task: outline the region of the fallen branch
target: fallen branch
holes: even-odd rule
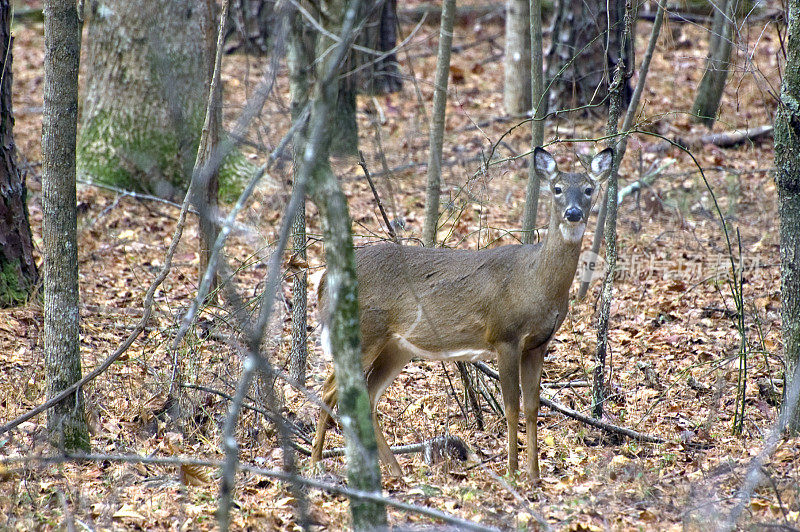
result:
[[[773,127],[771,124],[754,127],[744,130],[735,130],[705,135],[700,138],[700,144],[712,144],[721,147],[731,147],[739,144],[745,141],[750,141],[754,142],[763,138],[771,137],[773,133]]]
[[[657,177],[661,174],[670,166],[675,163],[676,160],[671,158],[667,158],[662,160],[658,167],[651,171],[641,178],[631,183],[619,190],[617,197],[617,201],[618,205],[621,205],[626,196],[640,191],[644,187],[649,187]]]
[[[747,141],[754,142],[767,138],[772,137],[773,131],[773,125],[763,125],[743,130],[738,129],[688,138],[675,138],[671,140],[655,143],[648,147],[646,151],[651,152],[663,152],[675,145],[681,146],[686,149],[699,148],[707,144],[711,144],[723,148],[727,148],[732,147]]]
[[[480,18],[483,22],[492,21],[500,21],[505,19],[505,10],[504,5],[494,3],[490,4],[465,6],[460,6],[456,9],[455,20],[455,25],[463,25],[474,21]],[[418,22],[424,20],[426,24],[439,24],[441,19],[441,5],[428,5],[426,4],[400,10],[398,14],[398,18],[404,21],[409,20],[413,22]]]
[[[640,433],[634,430],[604,422],[571,409],[545,397],[540,397],[541,404],[568,417],[572,418],[604,431],[625,436],[638,441],[661,444],[667,441],[659,437]],[[482,372],[491,378],[499,380],[499,374],[484,363],[475,361],[474,365]]]
[[[419,443],[389,447],[394,455],[404,454],[423,453],[424,457],[424,461],[428,464],[436,463],[446,456],[461,461],[465,461],[470,453],[470,449],[462,439],[453,435],[448,435],[444,436],[439,436]],[[323,451],[323,458],[327,458],[344,456],[345,452],[345,448],[334,448]]]

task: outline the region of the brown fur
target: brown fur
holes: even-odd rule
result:
[[[539,475],[537,425],[542,365],[547,346],[566,316],[569,290],[577,269],[582,237],[597,184],[609,172],[612,155],[607,149],[592,160],[593,174],[560,172],[550,154],[538,148],[533,157],[540,177],[545,179],[554,192],[548,233],[544,243],[536,245],[513,245],[477,251],[380,244],[360,249],[356,252],[364,370],[371,401],[380,457],[397,476],[401,470],[382,434],[375,412],[375,406],[384,390],[412,358],[451,359],[497,358],[508,429],[508,472],[517,470],[517,435],[521,384],[528,439],[529,474],[536,479]],[[323,409],[318,425],[312,453],[312,462],[320,461],[330,415]],[[337,401],[335,376],[332,371],[323,385],[323,402],[333,409]],[[324,276],[319,290],[323,324],[328,322]]]

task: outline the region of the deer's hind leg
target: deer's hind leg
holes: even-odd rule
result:
[[[316,429],[316,433],[313,443],[311,459],[312,466],[316,466],[321,461],[322,457],[326,432],[332,419],[331,414],[332,410],[338,402],[338,395],[336,385],[335,373],[332,369],[323,385],[322,401],[324,405],[321,410]]]
[[[388,466],[393,476],[402,476],[402,470],[384,437],[383,432],[377,417],[377,404],[383,394],[400,373],[411,358],[391,339],[383,345],[382,349],[373,356],[365,368],[367,384],[371,406],[375,436],[380,459]]]

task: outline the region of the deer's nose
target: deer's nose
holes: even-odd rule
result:
[[[565,210],[564,217],[565,219],[571,222],[577,222],[582,220],[583,216],[583,212],[580,208],[572,206]]]

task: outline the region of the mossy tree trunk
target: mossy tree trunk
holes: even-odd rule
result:
[[[44,280],[44,344],[48,397],[54,396],[82,378],[79,345],[79,299],[77,243],[76,170],[75,162],[78,103],[78,78],[80,54],[81,26],[75,4],[56,0],[47,0],[44,4],[45,26],[45,66],[42,152],[42,185]],[[89,436],[84,412],[83,391],[79,390],[48,410],[48,429],[50,442],[60,450],[89,450]]]
[[[127,188],[146,191],[166,197],[177,195],[184,190],[192,171],[205,114],[209,58],[204,29],[209,26],[209,2],[192,0],[97,0],[86,4],[92,8],[87,15],[88,31],[87,76],[78,149],[78,170],[80,175]]]
[[[800,429],[800,396],[796,391],[800,384],[800,0],[789,0],[788,5],[788,23],[787,56],[774,132],[776,173],[775,178],[778,192],[780,224],[781,284],[781,307],[782,329],[787,382],[782,418],[796,434]]]
[[[14,119],[12,112],[12,43],[10,27],[10,0],[0,0],[0,52],[5,59],[0,72],[0,308],[24,304],[34,289],[38,280],[38,272],[33,256],[33,246],[26,201],[27,193],[24,176],[19,170],[13,134]]]
[[[328,156],[333,123],[330,119],[337,100],[338,84],[333,82],[340,67],[344,49],[337,47],[338,53],[329,53],[318,68],[322,71],[314,90],[308,137],[304,147],[300,178],[309,177],[309,191],[322,216],[325,241],[330,319],[330,346],[334,356],[340,417],[346,438],[346,451],[349,485],[353,488],[373,493],[381,493],[381,483],[377,446],[372,421],[371,408],[362,365],[357,284],[350,218],[346,198],[331,169]],[[324,0],[319,3],[321,15],[327,28],[347,42],[361,12],[361,0]],[[386,510],[383,504],[352,497],[350,502],[353,530],[378,530],[386,528]],[[318,50],[330,47],[334,42],[326,36],[320,34]]]

